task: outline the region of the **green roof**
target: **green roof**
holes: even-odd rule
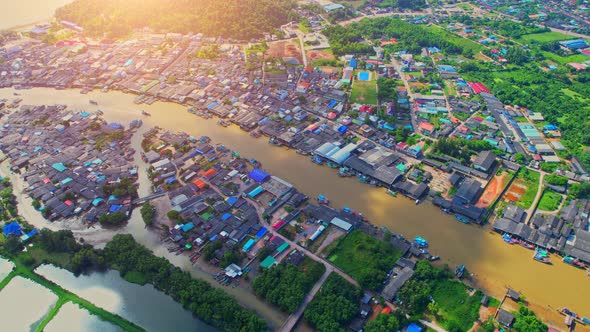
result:
[[[276,264],[276,259],[273,257],[269,255],[261,262],[260,266],[264,268],[268,268],[275,264]]]
[[[285,242],[277,248],[277,252],[280,253],[281,253],[288,248],[289,248],[289,244],[286,242]]]
[[[212,217],[213,219],[213,214],[211,213],[205,213],[201,215],[202,218],[207,221],[211,219]]]

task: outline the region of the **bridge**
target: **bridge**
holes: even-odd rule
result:
[[[154,193],[150,195],[139,198],[136,199],[131,202],[132,205],[138,205],[143,203],[166,195],[166,192],[157,192],[159,193]]]

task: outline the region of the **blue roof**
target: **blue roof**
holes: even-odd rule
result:
[[[406,328],[407,332],[420,332],[424,329],[418,325],[414,323],[412,323]]]
[[[210,104],[206,107],[209,111],[210,110],[217,106],[219,104],[216,102],[214,102]]]
[[[349,66],[353,68],[356,68],[357,66],[357,59],[351,59],[349,63]]]
[[[119,211],[122,207],[122,205],[111,205],[109,209],[109,212],[114,212]]]
[[[255,168],[250,172],[248,176],[253,180],[260,183],[267,181],[270,177],[270,175],[262,170],[257,168]]]
[[[261,186],[259,186],[253,190],[249,193],[248,194],[249,197],[253,198],[260,194],[265,189]]]
[[[253,247],[256,242],[255,240],[251,239],[249,239],[244,245],[242,248],[244,251],[248,251]]]
[[[232,214],[228,212],[226,213],[221,216],[221,220],[224,221],[230,218],[232,215]]]
[[[108,199],[108,201],[117,200],[117,197],[113,195],[110,195]]]
[[[59,172],[63,172],[63,171],[67,170],[67,168],[63,163],[59,162],[60,163],[55,163],[52,165],[52,169],[53,168]]]
[[[191,222],[187,222],[189,223],[184,224],[181,228],[183,232],[187,232],[194,228],[196,226]]]
[[[31,237],[39,233],[40,232],[36,229],[31,230],[29,233],[27,233],[28,238],[29,237]]]
[[[236,197],[228,197],[226,201],[230,206],[233,206],[239,199]]]
[[[69,177],[61,181],[61,184],[64,185],[65,185],[73,181],[73,179]]]
[[[97,206],[101,203],[104,202],[104,199],[99,197],[100,198],[96,198],[92,201],[92,205],[96,207]]]
[[[15,221],[13,223],[7,224],[3,227],[3,232],[5,236],[9,236],[13,235],[18,236],[22,234],[21,227],[19,223]]]
[[[268,230],[266,230],[268,229],[264,227],[262,228],[257,232],[256,237],[260,239],[261,238],[266,234]]]
[[[337,101],[335,100],[331,100],[328,105],[328,107],[333,108],[335,105],[336,107]]]
[[[168,178],[166,181],[167,184],[171,184],[175,182],[176,182],[177,178],[176,180],[176,177],[173,176],[173,177]]]

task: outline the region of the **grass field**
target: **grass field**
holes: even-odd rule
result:
[[[446,279],[444,280],[438,280],[432,284],[432,297],[438,304],[440,318],[439,323],[449,331],[454,330],[455,327],[459,327],[463,331],[468,331],[476,320],[478,319],[480,303],[483,295],[480,291],[475,292],[472,296],[470,296],[465,285],[455,280]]]
[[[548,59],[552,60],[558,63],[563,65],[568,63],[577,62],[582,62],[590,60],[590,57],[580,54],[576,54],[564,57],[558,55],[550,52],[542,51],[543,55]]]
[[[386,273],[401,256],[401,252],[393,247],[388,243],[376,239],[358,230],[354,230],[338,243],[337,247],[333,251],[327,259],[360,282],[362,286],[369,288],[374,290],[381,286],[383,281],[386,277]]]
[[[377,103],[377,92],[376,88],[377,86],[376,81],[372,79],[368,81],[359,81],[357,78],[353,83],[351,92],[350,97],[350,102],[353,103],[363,104],[376,105]],[[372,77],[374,77],[374,73],[371,73]]]
[[[537,33],[524,35],[519,38],[518,41],[525,42],[529,42],[533,41],[538,42],[544,42],[559,41],[564,40],[573,39],[573,37],[557,32],[551,31],[549,32]]]
[[[469,39],[461,37],[439,27],[434,25],[427,28],[431,29],[434,33],[436,33],[440,36],[441,40],[446,40],[450,42],[467,50],[472,50],[473,54],[477,54],[485,48],[483,46]]]
[[[553,211],[557,210],[563,198],[560,194],[554,192],[549,190],[545,190],[542,196],[538,206],[538,209],[545,211]]]
[[[529,169],[522,169],[517,176],[516,181],[523,184],[527,187],[525,192],[521,196],[520,200],[516,204],[524,209],[529,209],[536,196],[539,184],[540,176],[538,172],[527,170]]]

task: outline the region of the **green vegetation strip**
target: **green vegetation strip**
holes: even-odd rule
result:
[[[527,187],[525,192],[522,195],[520,199],[516,205],[524,209],[530,208],[536,196],[538,190],[540,177],[539,172],[531,171],[525,168],[520,171],[517,177],[517,181],[523,184]]]
[[[562,200],[562,195],[554,192],[550,190],[545,190],[541,199],[539,203],[538,208],[539,210],[548,211],[553,211],[557,210]]]
[[[36,332],[42,332],[50,321],[56,316],[61,308],[65,303],[69,302],[70,301],[63,297],[60,297],[56,303],[51,309],[48,313],[43,319],[39,326],[37,327]]]

